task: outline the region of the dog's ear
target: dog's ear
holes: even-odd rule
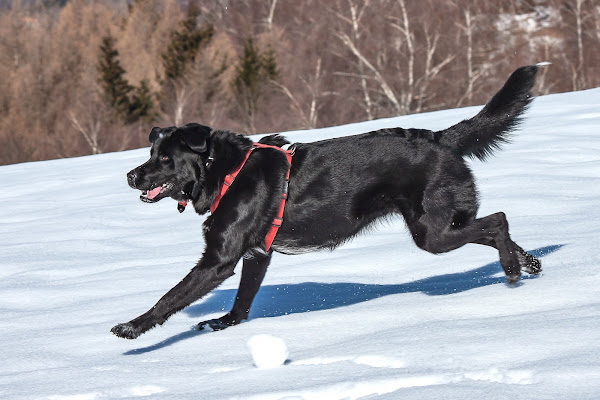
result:
[[[149,135],[149,139],[150,143],[154,144],[157,140],[166,136],[169,136],[178,129],[174,126],[170,126],[170,127],[163,128],[157,127],[153,127]]]
[[[161,135],[161,133],[162,129],[158,127],[153,127],[149,135],[149,141],[150,143],[154,143]]]
[[[204,153],[208,148],[207,141],[213,128],[195,123],[191,123],[181,127],[183,140],[194,152],[199,153]]]

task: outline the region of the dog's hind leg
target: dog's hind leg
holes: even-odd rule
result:
[[[244,258],[243,263],[242,275],[234,304],[230,312],[220,318],[204,321],[197,325],[198,329],[204,329],[208,327],[216,331],[238,324],[247,317],[254,298],[259,289],[271,260],[271,254],[256,253],[248,258]]]
[[[459,248],[468,243],[475,243],[489,245],[499,250],[500,261],[509,283],[515,283],[521,275],[521,267],[527,272],[529,268],[534,274],[541,270],[539,261],[532,256],[526,253],[510,239],[506,217],[502,211],[482,218],[475,219],[469,223],[455,228],[452,223],[454,217],[449,218],[444,215],[433,216],[426,213],[417,221],[408,226],[416,244],[421,248],[435,254],[446,252]]]

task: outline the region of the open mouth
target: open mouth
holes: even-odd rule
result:
[[[157,201],[163,198],[165,194],[171,191],[174,185],[170,183],[164,183],[163,185],[154,188],[150,190],[144,190],[140,196],[140,199],[145,202],[152,203]]]

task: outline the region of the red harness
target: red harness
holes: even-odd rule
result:
[[[285,182],[284,189],[277,214],[273,221],[272,225],[265,238],[265,249],[268,252],[280,226],[282,223],[285,204],[287,197],[288,185],[290,174],[292,156],[294,155],[295,149],[294,145],[290,150],[284,150],[279,147],[257,143],[253,143],[252,147],[248,150],[242,163],[231,173],[226,176],[210,208],[212,214],[218,206],[221,199],[227,191],[245,164],[253,150],[257,148],[271,148],[283,152],[286,156],[288,163],[288,167]]]

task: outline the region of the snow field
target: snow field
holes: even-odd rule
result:
[[[524,276],[517,288],[506,286],[495,250],[473,244],[439,257],[423,252],[412,243],[400,218],[386,221],[337,250],[293,256],[275,255],[247,322],[223,331],[202,333],[188,328],[200,321],[221,316],[232,306],[240,272],[211,294],[132,342],[110,335],[110,328],[147,310],[191,269],[202,253],[201,218],[189,210],[180,215],[169,199],[150,206],[139,201],[137,192],[128,188],[124,174],[147,159],[147,149],[95,156],[0,167],[0,300],[2,359],[0,366],[0,398],[71,400],[135,398],[162,399],[412,399],[434,398],[537,399],[595,399],[600,397],[600,262],[598,251],[600,232],[600,88],[581,92],[544,96],[535,100],[514,140],[485,163],[471,162],[481,195],[480,216],[503,210],[507,215],[513,240],[542,259],[544,271],[538,279]],[[478,108],[472,107],[368,122],[318,130],[285,133],[292,141],[309,141],[395,126],[440,129],[475,114]],[[260,333],[283,339],[289,352],[284,365],[271,369],[256,368],[246,342]]]

